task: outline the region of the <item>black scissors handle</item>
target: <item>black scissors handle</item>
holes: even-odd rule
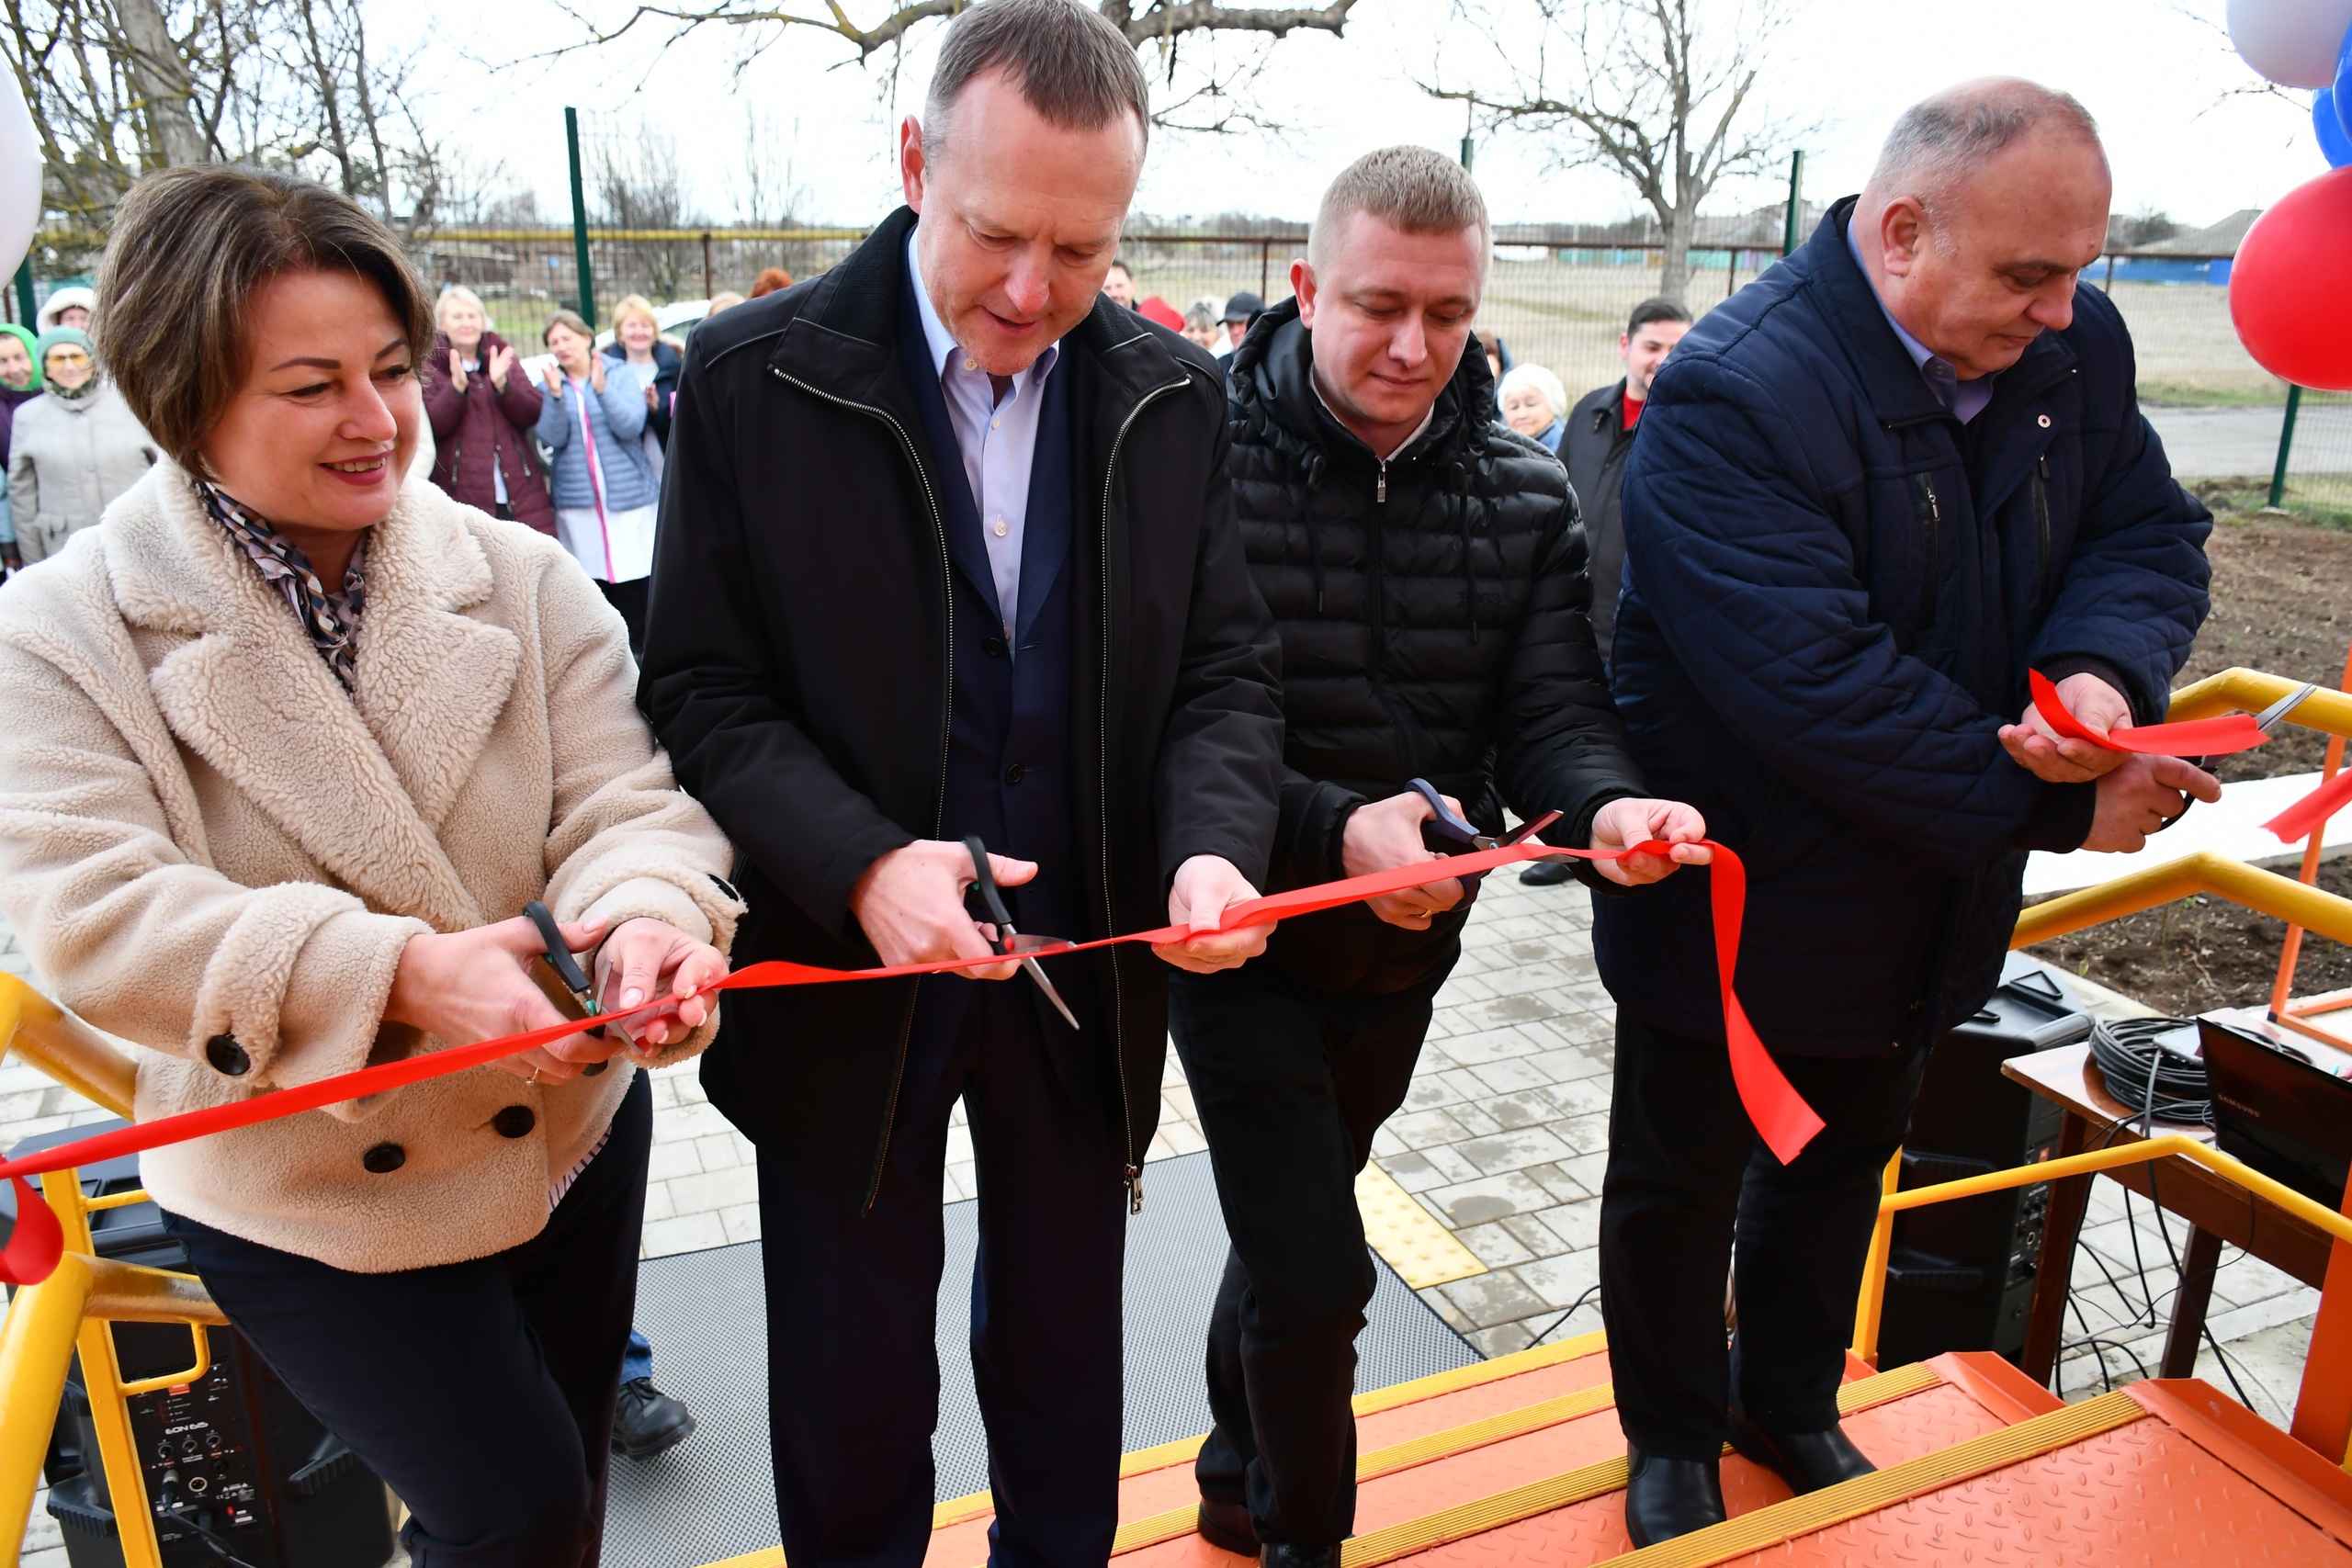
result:
[[[534,925],[544,945],[546,962],[588,1018],[599,1016],[604,1010],[595,998],[592,982],[580,967],[560,931],[557,920],[544,901],[535,899],[526,904],[523,913]],[[582,1067],[583,1076],[595,1076],[603,1071],[605,1064],[598,1063]],[[603,1038],[605,1032],[602,1025],[582,1031],[594,1037]]]
[[[1433,819],[1424,823],[1424,836],[1435,836],[1453,845],[1473,849],[1493,848],[1493,840],[1478,832],[1476,829],[1450,807],[1439,790],[1426,779],[1417,777],[1408,781],[1408,787],[1421,795],[1433,812]]]
[[[976,835],[964,838],[963,845],[970,856],[975,873],[974,889],[981,897],[988,918],[996,927],[996,935],[991,941],[992,949],[1001,953],[1010,952],[1012,931],[1010,913],[993,876],[989,853],[982,840]]]

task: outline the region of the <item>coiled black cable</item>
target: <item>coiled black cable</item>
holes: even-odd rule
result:
[[[2139,1111],[2143,1136],[2150,1120],[2177,1124],[2210,1124],[2211,1118],[2211,1086],[2203,1059],[2167,1048],[2159,1042],[2165,1036],[2193,1027],[2193,1021],[2164,1017],[2098,1021],[2089,1038],[2091,1055],[2104,1077],[2110,1095]]]

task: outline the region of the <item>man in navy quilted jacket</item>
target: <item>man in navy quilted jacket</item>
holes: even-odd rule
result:
[[[1746,862],[1752,880],[1736,987],[1762,1039],[1826,1127],[1785,1168],[1759,1143],[1733,1090],[1715,991],[1705,874],[1673,878],[1639,898],[1596,898],[1600,974],[1620,1004],[1610,1162],[1601,1205],[1601,1282],[1618,1408],[1634,1457],[1627,1518],[1640,1544],[1723,1518],[1715,1461],[1725,1439],[1806,1492],[1871,1468],[1838,1428],[1835,1397],[1883,1166],[1902,1142],[1928,1047],[1996,987],[2029,850],[2127,850],[2219,785],[2191,765],[2058,740],[2028,702],[2028,671],[2050,675],[2075,715],[2100,729],[2156,721],[2207,608],[2209,513],[2178,486],[2135,400],[2132,347],[2116,308],[2078,276],[2103,250],[2111,186],[2094,123],[2074,99],[2018,80],[1957,85],[1901,116],[1862,196],[1837,204],[1800,252],[1700,321],[1657,377],[1623,482],[1627,566],[1611,670],[1615,699],[1654,794],[1690,801]],[[1725,1346],[1723,1291],[1736,1229],[1736,1337]]]

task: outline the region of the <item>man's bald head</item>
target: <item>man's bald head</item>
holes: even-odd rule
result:
[[[1951,363],[1963,380],[1996,373],[2017,361],[2042,330],[2064,331],[2071,322],[2075,277],[2103,250],[2112,184],[2095,123],[2080,104],[2066,95],[2017,78],[1988,78],[1958,85],[1908,109],[1898,118],[1849,220],[1856,248],[1883,303],[1915,338]]]
[[[2016,144],[2031,137],[2067,145],[2105,170],[2106,163],[2095,119],[2074,96],[2018,77],[1987,77],[1958,84],[1906,109],[1891,130],[1862,196],[1861,209],[1876,213],[1891,199],[1915,197],[1932,215],[1966,193],[1964,188]]]

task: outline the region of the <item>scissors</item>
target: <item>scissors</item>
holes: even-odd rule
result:
[[[534,924],[545,946],[544,964],[574,1002],[583,1019],[605,1016],[588,976],[581,969],[560,933],[558,923],[544,901],[533,900],[526,905],[524,914]],[[673,1010],[667,998],[622,1018],[608,1020],[611,1028],[617,1029],[633,1052],[639,1050],[631,1024],[642,1024],[657,1015]],[[582,1077],[595,1077],[605,1071],[608,1063],[598,1062],[582,1065]],[[600,1039],[606,1036],[606,1026],[602,1024],[584,1029],[582,1032]]]
[[[1068,945],[1057,939],[1023,936],[1015,929],[991,871],[985,845],[978,836],[968,836],[962,841],[972,860],[975,874],[975,891],[979,894],[997,933],[990,945],[997,953],[1025,953],[1020,963],[1046,997],[1075,1032],[1081,1026],[1035,956],[1034,950]]]
[[[1555,809],[1528,822],[1505,836],[1485,835],[1448,806],[1441,792],[1426,779],[1417,777],[1408,781],[1408,786],[1422,796],[1433,811],[1433,819],[1423,823],[1424,840],[1437,839],[1447,848],[1475,852],[1517,845],[1557,821],[1562,814]],[[1466,887],[1477,885],[1485,874],[1480,872],[1462,878]]]
[[[2307,698],[2320,689],[2316,683],[2306,682],[2253,716],[2256,727],[2266,735],[2273,734],[2289,715]],[[2178,822],[2195,803],[2194,797],[2183,793],[2183,811],[2165,820],[2153,831],[2160,833]],[[2198,768],[2209,770],[2214,759],[2208,757],[2186,759]]]

